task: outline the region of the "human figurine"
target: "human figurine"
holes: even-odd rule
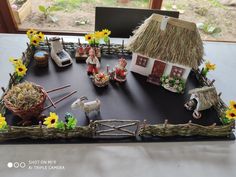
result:
[[[84,53],[84,49],[82,45],[80,45],[78,49],[79,55],[83,55]]]
[[[89,51],[89,56],[86,60],[86,62],[88,66],[87,71],[88,75],[90,75],[97,74],[100,67],[100,63],[98,59],[95,54],[95,51],[92,47]]]
[[[117,82],[122,82],[126,81],[127,70],[126,67],[127,63],[126,59],[122,58],[120,59],[119,60],[118,65],[116,65],[115,69],[115,73],[114,80],[119,81]]]

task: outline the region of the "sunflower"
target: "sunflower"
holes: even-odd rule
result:
[[[33,35],[30,41],[31,44],[35,46],[38,46],[40,41],[41,40],[37,37],[39,36],[34,35],[34,37]]]
[[[1,115],[3,114],[0,114],[0,129],[6,128],[5,127],[7,124],[6,120],[4,119],[6,118]]]
[[[50,116],[46,118],[44,122],[42,123],[48,127],[46,128],[55,128],[57,124],[58,120],[58,115],[55,113],[50,112]]]
[[[205,63],[205,67],[209,70],[215,70],[216,69],[216,65],[211,63],[209,61]]]
[[[236,102],[234,101],[230,101],[230,105],[229,108],[235,110],[236,110]]]
[[[236,119],[236,110],[232,109],[228,109],[226,112],[226,118],[231,119]]]
[[[89,34],[85,35],[85,40],[87,41],[91,41],[93,39],[94,35],[92,34]]]
[[[17,65],[15,70],[18,76],[19,76],[23,77],[26,73],[27,69],[25,65],[23,64],[19,64],[21,65]]]
[[[43,42],[44,40],[44,34],[41,32],[40,31],[37,35],[38,38],[40,42]]]
[[[37,31],[33,29],[29,29],[26,34],[27,34],[28,38],[31,39],[37,32]]]
[[[13,63],[14,66],[22,65],[22,60],[20,58],[16,58],[10,57],[9,60],[12,64]]]
[[[102,32],[104,36],[109,36],[111,33],[112,32],[107,29],[103,29]]]
[[[104,33],[99,31],[96,31],[94,34],[95,39],[99,40],[103,38],[104,38]]]

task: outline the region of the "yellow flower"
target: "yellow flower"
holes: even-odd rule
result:
[[[50,116],[46,118],[44,122],[42,123],[48,127],[46,128],[55,128],[57,124],[58,120],[58,115],[55,113],[50,112]]]
[[[21,59],[19,58],[15,58],[11,57],[10,56],[9,61],[13,63],[14,66],[22,65],[23,64]]]
[[[206,68],[209,70],[215,70],[216,69],[216,65],[211,63],[209,61],[205,63]]]
[[[109,36],[111,33],[112,32],[107,29],[103,29],[102,32],[104,36]]]
[[[236,119],[236,110],[232,109],[228,109],[226,112],[226,118],[231,119]]]
[[[40,42],[43,42],[44,40],[44,34],[41,32],[40,31],[37,35],[37,37],[38,37]]]
[[[40,39],[36,36],[38,35],[34,35],[34,37],[33,35],[30,41],[30,45],[31,44],[35,46],[38,46],[40,41]]]
[[[98,40],[103,38],[104,37],[104,33],[99,31],[96,31],[94,34],[95,39],[97,39]]]
[[[234,101],[230,101],[230,105],[229,108],[235,110],[236,110],[236,102]]]
[[[85,35],[85,40],[87,41],[91,41],[93,39],[94,35],[92,34],[89,34]]]
[[[27,34],[28,38],[31,39],[37,32],[37,31],[33,29],[29,29],[26,34]]]
[[[25,65],[23,64],[19,65],[17,65],[16,68],[16,70],[15,70],[18,76],[19,76],[23,77],[26,73],[27,69]]]
[[[4,119],[6,118],[1,115],[3,114],[0,114],[0,129],[3,129],[7,124],[6,120]]]

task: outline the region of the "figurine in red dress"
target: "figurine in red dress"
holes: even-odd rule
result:
[[[87,72],[89,76],[90,75],[97,74],[100,67],[100,63],[98,59],[95,54],[95,51],[92,47],[89,51],[89,56],[86,60],[86,62],[88,66]]]
[[[126,59],[122,58],[118,60],[120,61],[119,62],[118,64],[115,68],[115,75],[114,79],[117,81],[122,82],[126,81],[127,69],[125,68],[127,64],[127,63]]]

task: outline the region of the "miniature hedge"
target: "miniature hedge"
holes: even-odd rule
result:
[[[147,125],[144,127],[140,129],[139,135],[142,136],[158,136],[162,137],[179,136],[194,136],[196,135],[201,136],[220,137],[224,137],[228,136],[232,133],[232,129],[235,127],[234,122],[230,122],[232,123],[226,125],[220,126],[212,125],[208,126],[204,126],[192,123],[182,124],[172,125],[174,124],[163,124],[151,125]]]

